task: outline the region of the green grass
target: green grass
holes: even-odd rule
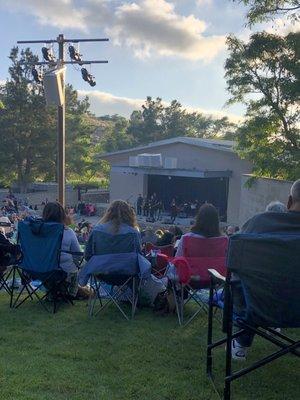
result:
[[[64,306],[54,315],[47,313],[34,302],[28,302],[19,309],[11,311],[8,306],[8,296],[2,293],[0,299],[0,399],[11,400],[132,400],[218,400],[205,373],[206,316],[199,318],[186,328],[178,328],[175,316],[159,317],[152,314],[151,310],[139,310],[134,321],[126,322],[116,310],[109,308],[104,313],[90,319],[87,315],[87,307],[85,302],[77,302],[74,307]],[[287,356],[233,383],[233,399],[294,400],[299,392],[299,364],[296,357]],[[250,361],[272,349],[272,345],[257,339],[249,357]],[[224,364],[224,348],[216,350],[216,373],[221,375]]]

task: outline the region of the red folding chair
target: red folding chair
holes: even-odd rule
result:
[[[205,238],[189,236],[183,236],[183,256],[174,258],[171,262],[176,267],[176,280],[171,280],[171,284],[175,300],[176,308],[178,319],[180,325],[186,325],[194,319],[198,315],[201,310],[207,311],[206,305],[196,293],[201,289],[208,289],[210,285],[210,278],[208,270],[212,268],[216,270],[222,275],[226,274],[226,256],[228,244],[228,237]],[[184,306],[192,300],[199,306],[192,316],[185,322],[184,319]]]
[[[174,257],[175,249],[174,251],[174,246],[173,244],[164,246],[157,246],[151,243],[146,243],[145,248],[146,254],[151,254],[151,251],[155,253],[154,259],[152,263],[152,272],[155,276],[160,278],[165,275],[166,270],[168,265],[168,262]]]

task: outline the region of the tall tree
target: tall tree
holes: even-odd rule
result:
[[[272,176],[292,179],[299,173],[300,147],[299,125],[300,119],[299,101],[300,87],[299,51],[300,33],[293,34],[283,37],[263,32],[252,35],[249,43],[245,43],[233,36],[229,37],[227,41],[230,54],[225,65],[227,84],[231,97],[230,102],[244,102],[247,106],[246,121],[238,136],[238,149],[241,155],[253,161],[255,165],[255,172]]]
[[[31,81],[31,70],[32,64],[38,60],[28,48],[20,52],[18,48],[14,47],[11,52],[9,57],[12,63],[9,69],[10,79],[1,88],[0,99],[3,104],[3,107],[0,113],[0,132],[1,144],[0,151],[1,175],[1,181],[9,181],[15,178],[24,191],[28,184],[39,172],[40,174],[47,173],[53,169],[55,165],[52,160],[51,152],[53,145],[55,121],[52,113],[45,112],[45,103],[41,87]]]
[[[299,20],[300,2],[299,0],[234,0],[245,4],[248,8],[247,16],[248,22],[250,26],[256,23],[271,20],[278,16],[287,16],[294,20]]]
[[[56,175],[57,141],[56,132],[57,120],[55,107],[46,108],[42,86],[32,82],[31,68],[37,59],[28,48],[21,51],[16,47],[12,49],[9,57],[12,63],[9,69],[10,76],[6,83],[0,87],[0,137],[1,141],[0,154],[0,183],[9,184],[13,181],[17,181],[22,190],[25,191],[29,183],[36,179],[43,180],[54,180]],[[93,133],[97,128],[99,121],[89,113],[89,106],[88,99],[79,100],[77,92],[71,86],[66,85],[66,175],[68,180],[74,180],[83,182],[102,178],[103,172],[95,157],[96,153],[100,151],[100,144],[93,141]]]

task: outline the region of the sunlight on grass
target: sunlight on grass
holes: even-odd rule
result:
[[[29,302],[17,310],[10,310],[8,306],[8,297],[2,293],[0,297],[0,313],[1,317],[0,336],[1,349],[0,368],[0,399],[13,400],[60,400],[64,399],[81,400],[89,399],[94,400],[141,400],[218,400],[205,373],[206,316],[204,314],[186,328],[179,328],[175,316],[157,317],[148,309],[138,310],[135,321],[126,322],[116,310],[112,308],[92,319],[88,318],[86,302],[77,302],[74,307],[64,306],[54,315],[48,314],[34,302]],[[233,399],[295,400],[298,392],[299,366],[295,357],[287,356],[267,367],[255,372],[233,384]],[[255,340],[255,346],[250,354],[250,361],[272,348],[270,344],[266,344],[260,340]],[[224,364],[224,348],[216,349],[216,373],[221,374]]]

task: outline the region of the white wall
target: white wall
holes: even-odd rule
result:
[[[268,178],[262,178],[256,179],[253,183],[249,189],[245,184],[248,179],[249,179],[250,175],[243,175],[242,179],[241,196],[240,219],[240,226],[244,223],[255,214],[265,211],[266,206],[272,201],[279,200],[286,205],[292,183],[293,182],[287,181]]]
[[[146,176],[143,174],[138,174],[134,175],[126,173],[111,171],[110,180],[111,184],[110,189],[110,201],[121,199],[129,202],[130,204],[135,205],[137,199],[139,194],[146,195]]]

